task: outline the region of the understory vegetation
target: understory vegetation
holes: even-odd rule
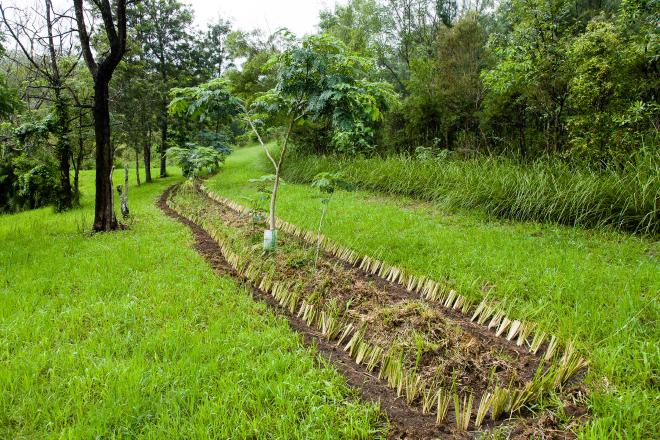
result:
[[[112,235],[90,235],[89,228],[94,215],[91,197],[82,197],[82,207],[57,216],[48,208],[0,217],[0,367],[0,438],[233,438],[378,438],[385,427],[376,406],[360,402],[337,372],[308,349],[281,318],[276,318],[264,305],[253,301],[248,291],[229,278],[219,277],[191,247],[191,234],[186,227],[165,217],[154,204],[156,197],[179,178],[170,178],[131,189],[132,229]],[[94,173],[82,172],[82,193],[93,192]]]
[[[319,172],[340,172],[343,178],[359,188],[389,194],[406,196],[425,201],[432,201],[447,210],[480,209],[493,216],[514,220],[558,223],[571,226],[592,227],[607,226],[625,231],[657,236],[660,231],[660,163],[649,154],[632,161],[623,167],[600,170],[567,164],[557,160],[552,161],[542,160],[526,163],[511,159],[492,156],[464,160],[434,156],[425,151],[419,151],[417,156],[397,156],[357,158],[292,154],[283,173],[284,178],[292,182],[310,183]]]
[[[656,365],[660,362],[657,321],[660,316],[657,294],[660,289],[656,242],[607,230],[584,230],[540,223],[504,223],[488,219],[477,213],[448,211],[404,197],[384,196],[362,191],[338,191],[333,195],[332,208],[324,221],[324,234],[341,244],[362,253],[406,269],[417,275],[444,281],[476,302],[487,295],[498,300],[511,315],[537,323],[543,330],[556,334],[562,341],[574,341],[579,351],[586,354],[591,364],[586,380],[591,420],[579,430],[580,438],[648,438],[654,435],[658,418]],[[222,172],[208,181],[207,186],[216,193],[240,203],[255,196],[256,188],[241,183],[264,174],[259,150],[256,146],[238,150],[228,158]],[[318,191],[310,186],[287,183],[281,190],[280,217],[306,230],[315,231],[319,221]]]

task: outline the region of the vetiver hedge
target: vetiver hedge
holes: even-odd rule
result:
[[[331,156],[293,155],[287,159],[284,178],[292,182],[307,183],[320,171],[341,171],[344,178],[358,188],[432,201],[451,209],[477,208],[500,218],[558,223],[573,226],[592,227],[609,226],[620,230],[656,236],[660,230],[658,215],[660,193],[659,160],[649,157],[619,169],[596,170],[572,166],[556,160],[524,163],[511,159],[485,157],[465,160],[445,159],[419,159],[401,156],[345,159]]]

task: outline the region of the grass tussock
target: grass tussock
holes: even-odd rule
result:
[[[656,236],[660,231],[659,207],[660,195],[660,165],[656,159],[649,157],[641,159],[622,168],[598,170],[572,166],[558,161],[539,161],[525,164],[512,159],[486,157],[464,160],[417,159],[405,156],[343,159],[337,157],[292,155],[283,174],[287,180],[300,183],[309,183],[317,173],[341,171],[344,179],[362,189],[412,197],[437,203],[446,209],[478,209],[496,217],[513,220],[546,222],[585,227],[612,227],[619,230]]]

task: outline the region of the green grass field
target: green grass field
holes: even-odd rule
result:
[[[165,217],[153,203],[158,195],[178,178],[157,179],[155,183],[130,189],[130,204],[134,219],[129,231],[90,236],[93,211],[93,173],[84,173],[83,207],[65,214],[56,214],[49,208],[0,217],[0,430],[1,439],[180,438],[374,438],[383,424],[376,407],[359,402],[335,370],[320,363],[314,350],[305,349],[284,320],[274,316],[265,305],[253,301],[248,292],[229,279],[217,277],[191,246],[192,236],[186,227]]]
[[[591,360],[592,367],[586,381],[590,394],[589,403],[593,418],[580,432],[582,438],[650,438],[660,430],[660,356],[658,320],[660,309],[657,301],[660,290],[660,267],[657,256],[658,244],[639,237],[599,230],[586,230],[550,225],[489,220],[484,215],[444,212],[435,206],[397,197],[377,196],[367,192],[337,192],[332,201],[324,229],[325,234],[343,244],[419,274],[447,280],[460,291],[476,298],[488,293],[503,302],[512,316],[534,320],[545,330],[555,333],[564,341],[575,339],[577,347]],[[256,190],[247,180],[272,172],[264,168],[258,147],[238,149],[227,161],[222,172],[210,180],[206,186],[218,193],[245,204],[250,203],[243,197],[252,197]],[[322,209],[318,191],[303,185],[287,184],[282,187],[278,204],[279,216],[304,228],[315,229]]]

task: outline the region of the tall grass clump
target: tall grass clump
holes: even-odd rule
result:
[[[658,215],[660,192],[659,161],[652,154],[644,155],[623,166],[599,169],[569,164],[553,158],[526,163],[516,159],[499,157],[481,157],[462,160],[430,158],[422,159],[406,156],[397,156],[347,159],[331,156],[316,156],[296,154],[292,156],[284,175],[287,180],[302,183],[309,183],[318,172],[333,172],[341,170],[344,179],[361,189],[406,196],[437,203],[449,209],[480,209],[491,215],[501,218],[524,221],[552,222],[571,226],[592,227],[608,226],[619,230],[656,236],[660,230]]]

